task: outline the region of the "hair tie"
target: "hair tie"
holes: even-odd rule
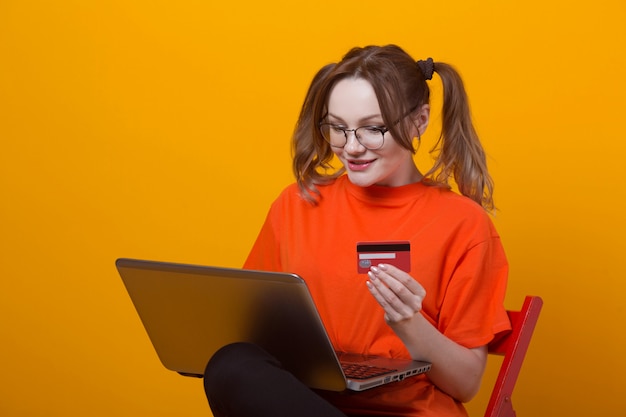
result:
[[[427,60],[419,60],[418,59],[417,64],[426,80],[431,80],[434,72],[434,64],[433,59],[429,57]]]

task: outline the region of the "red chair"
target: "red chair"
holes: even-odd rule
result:
[[[500,355],[504,357],[492,394],[485,413],[485,417],[516,417],[512,404],[512,393],[542,307],[543,301],[539,296],[527,296],[520,311],[507,311],[512,325],[512,330],[488,344],[489,354]]]

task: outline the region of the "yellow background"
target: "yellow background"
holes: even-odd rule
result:
[[[304,93],[315,71],[356,45],[398,43],[417,58],[433,57],[456,65],[465,79],[478,130],[483,139],[496,183],[497,223],[512,265],[506,307],[518,308],[526,294],[542,295],[545,306],[513,399],[520,416],[626,416],[624,378],[626,374],[625,247],[626,59],[626,4],[621,0],[586,3],[563,1],[468,1],[358,0],[303,2],[272,0],[265,2],[172,1],[0,0],[0,412],[1,416],[210,416],[199,380],[180,377],[161,367],[114,268],[114,259],[122,256],[238,267],[243,262],[270,204],[280,190],[291,181],[289,139]],[[435,141],[440,87],[434,79],[433,124],[418,160],[425,169],[431,163],[426,149]],[[468,406],[473,416],[481,416],[498,364],[492,360],[482,394]]]

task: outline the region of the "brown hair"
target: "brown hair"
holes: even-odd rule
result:
[[[362,78],[371,84],[377,96],[383,120],[394,140],[402,147],[415,153],[411,131],[413,119],[405,116],[429,103],[430,91],[424,75],[413,58],[396,45],[370,46],[350,50],[339,63],[326,65],[316,74],[307,92],[293,136],[293,171],[304,198],[314,203],[318,194],[315,185],[327,183],[343,173],[343,169],[332,173],[330,163],[334,155],[330,146],[322,137],[317,125],[326,117],[329,94],[336,83],[345,78]],[[449,179],[453,177],[461,193],[490,210],[494,208],[492,196],[493,183],[487,169],[485,154],[471,120],[467,96],[460,76],[451,65],[434,61],[434,70],[441,78],[443,85],[442,131],[436,147],[438,153],[434,166],[424,175],[436,184],[449,186]]]

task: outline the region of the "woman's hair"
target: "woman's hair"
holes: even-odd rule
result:
[[[402,147],[415,153],[412,134],[415,130],[414,120],[409,115],[429,103],[430,93],[426,80],[431,74],[424,74],[422,67],[428,67],[423,60],[420,65],[397,45],[369,46],[350,50],[339,63],[326,65],[317,72],[307,92],[293,136],[293,171],[304,198],[315,204],[319,193],[315,185],[330,182],[343,173],[344,168],[334,172],[330,163],[334,155],[332,148],[323,138],[318,126],[327,114],[327,103],[333,87],[341,80],[348,78],[362,78],[371,84],[377,97],[384,122],[394,140]],[[489,210],[493,209],[493,182],[487,170],[485,154],[471,120],[468,100],[462,80],[456,70],[447,63],[428,61],[441,79],[443,86],[442,128],[440,137],[435,148],[439,151],[434,166],[424,175],[434,183],[449,187],[450,178],[454,179],[460,192]]]

